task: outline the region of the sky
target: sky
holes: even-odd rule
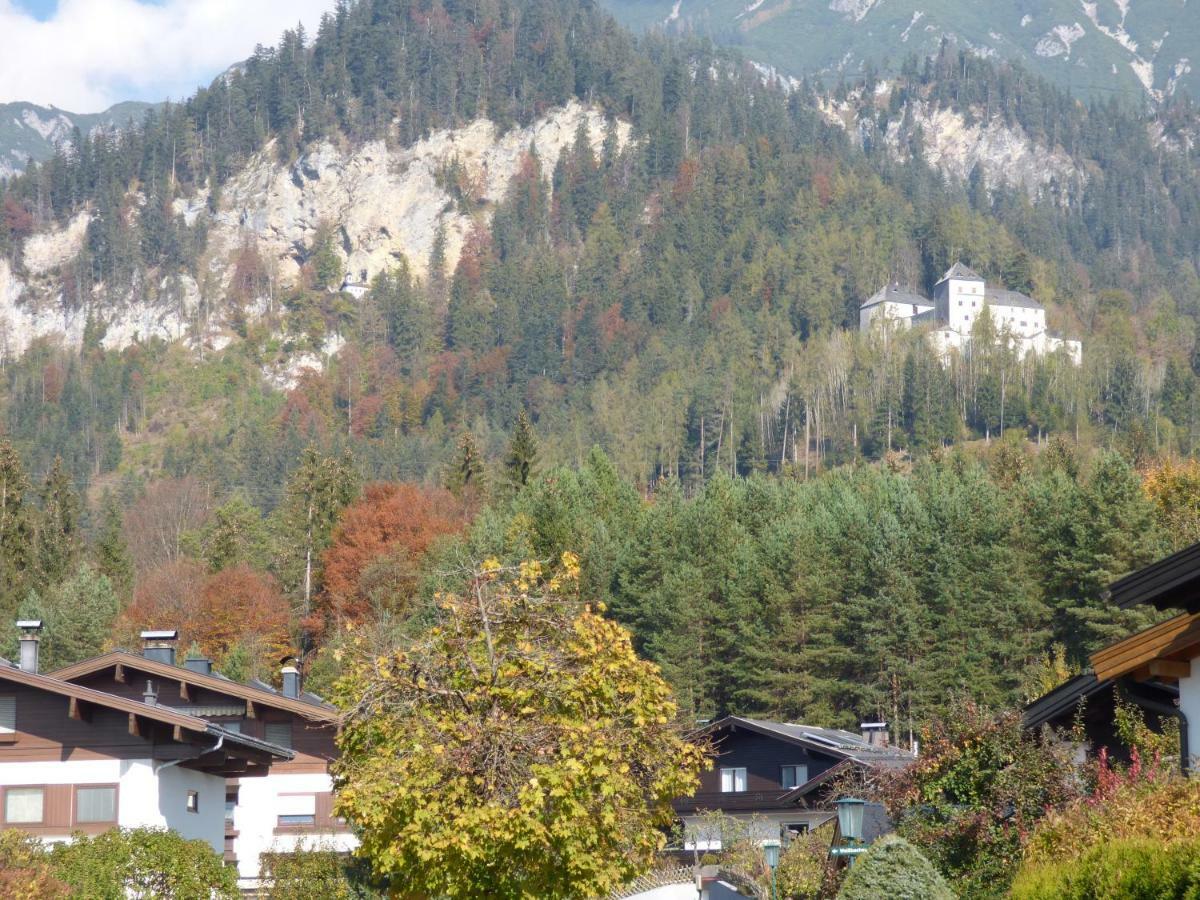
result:
[[[234,63],[250,56],[256,44],[275,45],[283,30],[302,22],[312,36],[322,13],[332,8],[335,0],[0,0],[0,102],[27,101],[80,113],[98,112],[122,100],[158,101],[184,98]]]

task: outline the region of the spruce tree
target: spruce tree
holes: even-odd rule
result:
[[[483,456],[472,433],[468,431],[463,433],[458,442],[454,459],[445,479],[445,486],[457,496],[462,497],[478,493],[483,487],[485,469]]]
[[[134,568],[132,558],[124,536],[124,527],[123,518],[116,497],[106,492],[103,503],[101,528],[97,538],[94,552],[97,568],[100,574],[108,578],[117,594],[123,598],[128,598],[132,590],[134,578]]]
[[[0,438],[0,602],[6,612],[11,613],[26,591],[29,583],[33,529],[26,498],[31,485],[17,452],[10,441]]]
[[[72,568],[80,550],[81,536],[79,532],[81,512],[80,500],[74,489],[61,457],[56,457],[39,493],[41,506],[37,529],[36,550],[38,575],[41,586],[52,585],[62,580]]]
[[[535,471],[538,451],[536,435],[526,412],[522,411],[518,415],[510,441],[505,462],[505,467],[510,484],[518,490],[527,485]]]
[[[283,581],[297,598],[301,614],[306,616],[312,611],[312,597],[320,586],[321,556],[328,546],[340,512],[358,495],[358,476],[352,455],[347,451],[339,456],[326,456],[310,445],[302,453],[299,465],[289,478],[278,520],[279,551],[277,565]]]

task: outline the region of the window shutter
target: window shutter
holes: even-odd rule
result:
[[[290,722],[276,723],[268,722],[265,726],[265,740],[268,742],[284,748],[290,749],[292,746],[292,727]]]
[[[16,729],[16,699],[15,695],[0,695],[0,735],[6,734],[10,735],[15,733]]]

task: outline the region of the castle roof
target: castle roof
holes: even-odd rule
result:
[[[933,302],[921,295],[913,288],[900,285],[897,281],[887,285],[862,304],[863,309],[884,302],[892,302],[904,304],[913,304],[932,308]]]
[[[986,288],[985,296],[988,303],[1000,306],[1039,310],[1044,310],[1043,306],[1035,300],[1019,292],[1000,288]]]
[[[956,262],[942,277],[939,281],[939,284],[949,279],[968,280],[983,282],[985,280],[974,271],[960,262]]]

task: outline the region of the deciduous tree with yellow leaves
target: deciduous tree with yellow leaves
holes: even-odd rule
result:
[[[337,813],[354,823],[362,837],[361,852],[401,896],[548,898],[602,896],[649,867],[664,841],[663,827],[673,819],[669,800],[695,791],[707,748],[687,741],[669,688],[654,665],[636,657],[627,631],[578,598],[578,558],[567,552],[551,573],[536,561],[509,568],[489,559],[472,572],[464,590],[439,594],[437,623],[409,645],[379,653],[362,641],[335,693],[345,712],[336,775]]]

